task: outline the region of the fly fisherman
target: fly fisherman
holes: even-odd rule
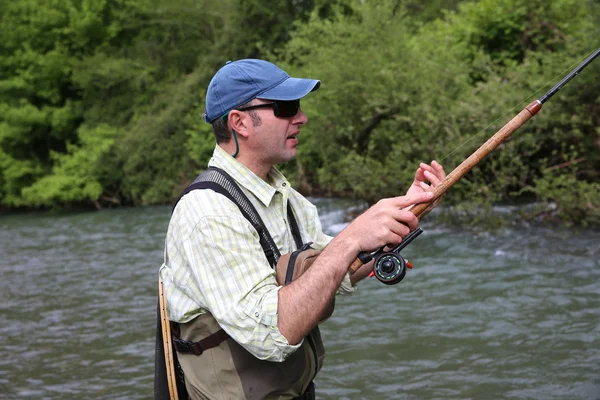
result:
[[[434,161],[430,165],[421,164],[406,195],[382,200],[358,217],[334,238],[323,234],[316,207],[295,190],[275,166],[295,159],[301,129],[309,120],[300,107],[300,99],[320,87],[319,80],[293,78],[273,64],[262,60],[247,59],[228,63],[215,74],[207,89],[205,120],[213,126],[216,144],[209,166],[217,167],[229,174],[256,210],[281,255],[297,250],[298,244],[293,229],[294,224],[303,242],[313,242],[312,248],[324,250],[305,273],[287,285],[279,285],[267,253],[259,241],[259,232],[231,199],[211,189],[190,191],[181,198],[172,213],[165,244],[165,259],[160,271],[165,290],[169,319],[179,326],[175,331],[177,355],[184,374],[187,391],[192,399],[315,399],[313,380],[323,363],[324,351],[317,324],[330,315],[335,294],[352,294],[356,283],[368,275],[372,268],[372,261],[350,276],[347,269],[361,251],[372,251],[384,245],[396,245],[418,225],[418,219],[406,209],[414,204],[431,201],[431,190],[446,176],[442,166]]]

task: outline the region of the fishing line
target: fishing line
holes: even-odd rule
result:
[[[538,89],[529,95],[522,101],[506,112],[506,113],[499,117],[487,126],[472,136],[438,161],[439,162],[444,160],[451,155],[466,145],[478,136],[487,130],[497,122],[516,109],[522,104],[526,102],[531,98],[562,76],[567,72],[573,69],[574,66],[580,63],[592,53],[593,51],[572,64],[567,68],[553,78],[547,83],[543,85]]]

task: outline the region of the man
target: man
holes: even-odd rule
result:
[[[440,164],[421,165],[406,196],[382,200],[358,217],[333,239],[322,232],[316,208],[293,188],[274,165],[294,160],[301,128],[309,120],[300,107],[300,99],[320,87],[318,80],[292,78],[273,64],[260,60],[241,60],[228,63],[215,74],[207,90],[205,120],[212,124],[217,142],[210,165],[218,167],[230,174],[257,210],[282,255],[297,250],[290,230],[287,205],[289,201],[304,242],[312,241],[315,248],[325,248],[308,271],[286,286],[279,286],[259,242],[257,231],[244,217],[236,205],[226,197],[209,189],[191,191],[182,198],[174,209],[166,238],[165,261],[159,272],[164,283],[170,321],[179,322],[181,339],[193,342],[203,341],[201,355],[178,353],[190,398],[227,399],[268,399],[315,398],[312,380],[322,365],[324,353],[317,325],[327,314],[328,307],[337,292],[350,293],[357,282],[367,276],[373,266],[362,266],[351,278],[348,273],[349,266],[361,251],[371,251],[382,246],[397,244],[418,225],[417,217],[405,209],[415,204],[432,200],[430,191],[444,178],[444,171]]]

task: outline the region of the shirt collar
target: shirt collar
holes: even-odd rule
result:
[[[235,159],[230,155],[220,146],[216,145],[208,165],[217,167],[222,169],[229,173],[232,178],[241,186],[258,198],[265,206],[268,207],[276,192],[284,193],[289,187],[289,183],[283,174],[273,166],[267,176],[267,181],[260,178],[244,165]]]

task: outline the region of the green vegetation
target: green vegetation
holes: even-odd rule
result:
[[[600,2],[593,0],[530,0],[426,1],[290,0],[271,2],[256,0],[180,0],[172,2],[153,0],[22,0],[0,4],[0,205],[5,208],[62,208],[77,205],[103,206],[168,203],[206,165],[214,145],[211,129],[202,119],[204,91],[214,72],[229,59],[256,57],[270,59],[294,75],[321,78],[322,89],[302,102],[310,120],[302,133],[299,159],[283,168],[304,193],[359,197],[371,201],[405,192],[419,161],[439,160],[449,171],[528,103],[539,96],[600,44]],[[600,62],[595,62],[545,105],[540,113],[454,187],[445,201],[463,211],[527,199],[539,201],[538,215],[550,209],[565,222],[592,224],[600,223]],[[467,141],[490,124],[488,130]],[[449,152],[468,141],[459,151]]]

